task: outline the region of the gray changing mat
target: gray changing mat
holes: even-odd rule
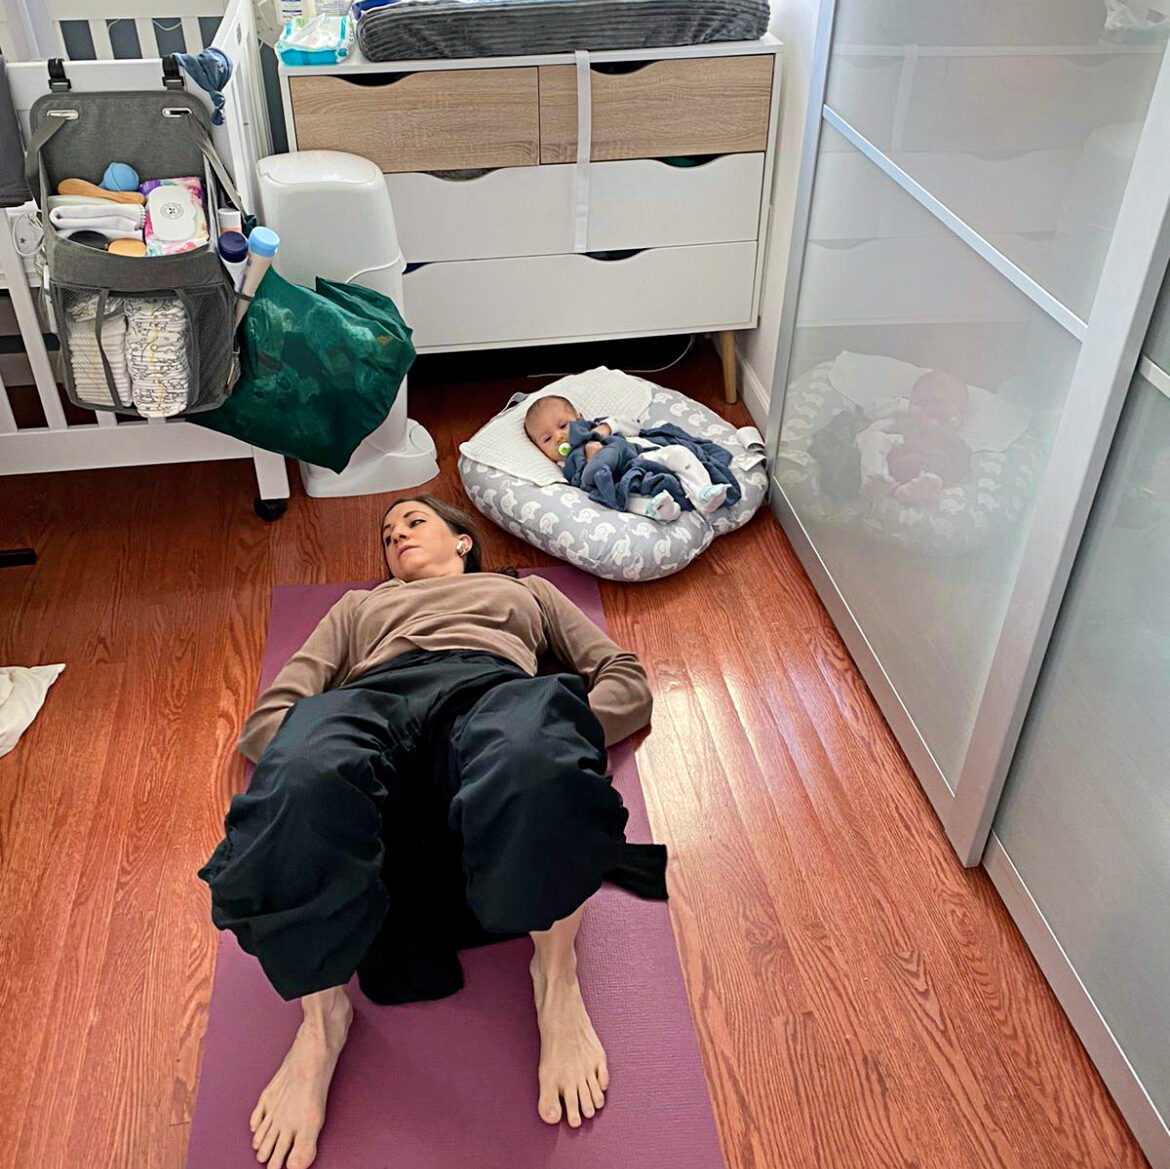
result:
[[[769,23],[769,0],[395,0],[358,0],[353,10],[358,15],[357,40],[367,60],[378,62],[439,58],[458,58],[655,47],[759,39]]]

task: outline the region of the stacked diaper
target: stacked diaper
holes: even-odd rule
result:
[[[98,296],[94,295],[75,299],[66,309],[68,321],[68,356],[76,395],[79,400],[97,405],[129,407],[134,398],[127,360],[127,322],[121,298],[110,297],[106,300],[102,319],[99,348],[97,322]],[[107,363],[113,382],[113,394],[105,371]]]
[[[125,347],[126,363],[132,385],[133,401],[139,412],[146,417],[169,417],[186,409],[191,375],[187,349],[189,322],[185,307],[176,297],[132,299],[125,301],[126,330]]]

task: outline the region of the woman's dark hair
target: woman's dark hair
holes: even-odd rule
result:
[[[410,502],[415,502],[423,504],[432,510],[441,518],[452,533],[457,536],[465,535],[471,538],[473,544],[463,558],[465,574],[482,571],[481,539],[477,526],[467,512],[429,494],[421,494],[413,497],[405,497],[394,501],[386,510],[382,518],[382,527],[384,528],[387,516],[395,508]]]
[[[481,537],[478,527],[470,515],[464,510],[428,494],[422,494],[412,497],[406,497],[393,501],[381,518],[383,528],[390,511],[399,506],[411,502],[421,503],[433,510],[444,522],[455,536],[465,535],[471,538],[472,546],[463,558],[465,574],[484,571],[482,564]],[[498,571],[506,575],[516,576],[515,569],[505,568]]]

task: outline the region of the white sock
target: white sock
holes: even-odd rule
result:
[[[670,522],[678,518],[681,513],[681,508],[668,491],[662,490],[653,497],[631,494],[628,498],[628,511],[661,522]]]
[[[726,500],[728,488],[727,484],[720,483],[703,487],[699,491],[699,510],[704,514],[709,514],[723,506]]]

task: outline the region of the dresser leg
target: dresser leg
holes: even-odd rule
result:
[[[737,400],[737,368],[734,330],[724,330],[719,333],[719,341],[722,365],[725,400],[727,404],[734,404]]]

